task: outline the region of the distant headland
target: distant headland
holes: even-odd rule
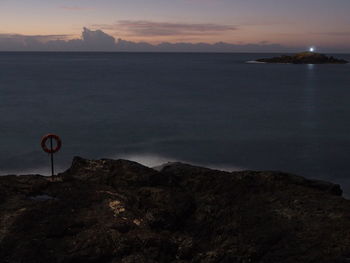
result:
[[[294,55],[283,55],[278,57],[268,58],[259,59],[255,60],[258,62],[267,63],[274,63],[295,64],[345,64],[349,63],[349,62],[343,59],[339,59],[335,58],[332,56],[327,56],[323,54],[312,52],[301,52],[303,53],[298,53]]]

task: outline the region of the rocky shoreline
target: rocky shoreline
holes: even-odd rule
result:
[[[66,262],[147,263],[162,262],[228,262],[267,262],[317,262],[321,263],[350,262],[350,201],[344,199],[339,185],[321,181],[308,180],[302,177],[280,172],[269,172],[247,171],[230,173],[178,163],[166,164],[158,171],[127,160],[88,160],[76,157],[68,170],[52,179],[38,175],[0,176],[0,258],[3,263]]]
[[[267,63],[272,63],[293,64],[345,64],[349,63],[349,62],[343,59],[338,59],[331,56],[330,57],[323,54],[311,52],[304,52],[293,55],[284,55],[277,57],[269,58],[257,59],[256,62]]]

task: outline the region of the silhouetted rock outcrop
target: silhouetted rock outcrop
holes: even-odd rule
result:
[[[46,262],[106,262],[110,263],[193,262],[266,262],[270,263],[297,262],[350,262],[350,202],[341,197],[342,192],[339,186],[328,182],[314,181],[281,172],[224,172],[178,163],[164,165],[159,172],[134,162],[123,160],[86,160],[76,156],[70,169],[56,177],[55,180],[37,175],[0,177],[0,262]]]
[[[347,61],[342,59],[338,59],[331,56],[329,57],[323,54],[311,52],[302,52],[304,53],[299,53],[292,56],[284,55],[279,57],[267,58],[260,59],[256,60],[259,62],[270,63],[281,63],[300,64],[345,64],[350,63]]]

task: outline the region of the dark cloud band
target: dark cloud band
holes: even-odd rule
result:
[[[214,24],[195,24],[177,23],[161,22],[143,21],[121,20],[116,23],[111,25],[105,24],[101,24],[93,25],[94,28],[98,28],[104,30],[125,31],[128,35],[137,36],[185,36],[189,35],[193,36],[204,35],[213,35],[224,32],[237,30],[237,26]]]

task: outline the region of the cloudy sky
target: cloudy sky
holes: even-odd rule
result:
[[[350,51],[350,0],[213,0],[52,0],[48,1],[36,0],[0,0],[0,38],[23,40],[29,38],[36,41],[44,42],[52,40],[63,40],[80,39],[83,26],[93,30],[101,30],[115,38],[135,42],[144,41],[155,45],[164,42],[210,43],[223,42],[238,45],[277,45],[299,49],[315,45],[321,50]]]

